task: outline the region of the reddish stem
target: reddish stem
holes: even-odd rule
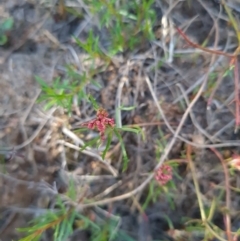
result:
[[[223,55],[227,57],[231,57],[230,58],[236,57],[234,56],[236,55],[227,53],[217,50],[211,50],[207,48],[203,47],[202,46],[191,41],[183,32],[180,28],[176,27],[176,28],[178,32],[186,41],[186,42],[196,48],[200,49],[204,51],[212,54]]]

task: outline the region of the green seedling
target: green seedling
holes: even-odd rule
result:
[[[130,2],[125,0],[118,1],[114,0],[94,0],[92,1],[85,1],[85,3],[88,7],[92,15],[99,20],[100,26],[102,28],[106,28],[109,35],[109,41],[110,45],[107,50],[109,55],[111,56],[115,55],[120,52],[123,52],[129,49],[132,49],[142,43],[145,39],[150,40],[154,38],[154,35],[152,30],[156,19],[156,15],[152,8],[154,1],[152,0],[151,1],[143,0],[140,5],[136,0]],[[85,49],[90,56],[99,55],[99,49],[97,49],[98,37],[95,37],[95,44],[93,40],[90,35],[88,40],[84,46],[81,42],[80,46]],[[93,48],[89,48],[90,45]],[[139,37],[141,34],[141,38]]]
[[[53,241],[67,241],[73,232],[76,227],[81,230],[88,230],[91,234],[91,241],[97,241],[114,240],[117,238],[122,238],[127,241],[132,241],[134,240],[124,233],[119,229],[119,224],[120,218],[118,223],[110,218],[104,221],[98,223],[94,222],[87,217],[81,214],[73,208],[66,208],[65,205],[59,197],[56,203],[57,208],[53,211],[49,211],[42,215],[36,218],[29,223],[30,226],[26,228],[19,228],[18,231],[28,235],[18,241],[39,241],[44,233],[48,230],[53,230]]]
[[[29,223],[30,227],[24,228],[19,228],[18,231],[21,232],[25,233],[28,235],[26,237],[19,240],[20,241],[36,241],[40,240],[41,236],[49,229],[50,229],[54,230],[53,239],[55,241],[66,241],[69,236],[73,233],[73,228],[74,222],[78,215],[74,210],[75,209],[66,209],[63,203],[59,199],[58,203],[59,207],[57,211],[53,212],[54,211],[49,211],[42,215],[36,218]]]
[[[70,114],[71,109],[73,102],[74,97],[77,96],[78,101],[80,102],[83,100],[88,98],[86,92],[86,87],[89,82],[86,73],[80,74],[75,71],[69,66],[67,74],[67,79],[61,80],[59,77],[53,80],[52,84],[49,84],[39,77],[37,75],[35,78],[37,82],[38,82],[42,89],[42,93],[37,102],[46,102],[44,109],[47,110],[54,106],[63,107],[61,108],[67,109],[68,113]],[[95,82],[90,80],[90,83],[98,87],[101,87]]]
[[[89,33],[87,40],[85,42],[81,42],[79,39],[75,38],[74,38],[78,46],[87,52],[93,60],[95,58],[103,55],[102,51],[100,50],[99,43],[99,38],[98,36],[94,36],[92,29]]]

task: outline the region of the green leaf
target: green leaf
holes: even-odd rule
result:
[[[92,84],[100,89],[101,88],[102,88],[101,84],[96,81],[91,81]]]
[[[80,127],[77,129],[76,129],[72,131],[79,133],[77,132],[82,132],[90,130],[86,127]]]
[[[6,35],[0,35],[0,46],[6,44],[8,39]]]
[[[125,148],[124,143],[121,136],[116,128],[112,129],[114,130],[114,132],[118,139],[119,139],[122,151],[123,159],[123,172],[127,169],[129,160],[128,161],[127,153]]]
[[[86,227],[86,228],[90,226],[95,230],[99,232],[101,229],[98,225],[93,222],[88,218],[84,216],[79,213],[77,213],[76,216],[77,217],[82,220],[85,221]]]
[[[96,101],[92,96],[93,95],[89,95],[88,98],[90,102],[93,106],[95,110],[98,110],[99,108],[99,106]]]
[[[93,146],[93,144],[94,144],[100,139],[99,135],[98,137],[96,137],[89,141],[85,143],[85,144],[79,151],[81,152],[85,150],[88,146]]]
[[[60,228],[60,224],[58,224],[55,229],[54,236],[54,241],[57,241],[58,239],[58,235]]]
[[[137,20],[137,17],[135,15],[131,14],[125,10],[124,11],[123,9],[119,11],[119,14],[132,20]]]
[[[38,241],[41,237],[41,235],[35,236],[33,235],[35,234],[32,234],[28,236],[19,240],[20,241]]]
[[[141,129],[139,128],[135,127],[137,128],[125,127],[120,127],[122,128],[117,128],[122,131],[132,132],[138,134],[142,131],[138,129]]]
[[[39,76],[35,76],[35,80],[40,84],[40,86],[45,88],[49,88],[49,85],[41,78]]]
[[[108,135],[107,139],[107,143],[102,155],[102,159],[105,159],[106,154],[110,147],[110,146],[112,139],[112,130]]]
[[[59,232],[58,232],[56,241],[64,240],[63,239],[64,235],[66,232],[66,228],[67,222],[66,224],[66,219],[64,220],[58,225],[59,227]]]
[[[60,205],[58,206],[62,209],[59,211],[64,211],[65,213],[66,209],[66,208],[60,196],[57,196],[56,205]],[[51,214],[55,214],[53,213],[51,212]],[[61,213],[60,214],[61,216]]]
[[[67,191],[66,196],[67,196],[73,200],[74,201],[76,201],[77,196],[75,195],[77,194],[76,191],[75,187],[76,189],[73,178],[70,177],[68,190]]]
[[[132,106],[128,107],[120,106],[119,109],[121,110],[130,111],[136,108],[136,106]]]
[[[2,24],[1,22],[0,28],[1,30],[6,31],[11,30],[13,28],[14,20],[11,16],[10,18],[6,19]]]
[[[54,99],[50,101],[44,106],[44,109],[45,111],[48,110],[55,105],[56,105],[56,100]]]
[[[145,142],[145,136],[143,130],[139,127],[138,126],[132,127],[122,126],[124,127],[118,128],[118,129],[122,131],[132,132],[136,134],[142,133],[141,134],[143,142],[144,140]]]
[[[165,214],[163,214],[163,216],[167,222],[168,224],[169,229],[174,230],[174,226],[170,218],[168,218],[170,217]]]

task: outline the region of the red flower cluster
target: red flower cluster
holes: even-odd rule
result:
[[[155,171],[155,177],[156,181],[158,181],[161,185],[165,185],[166,183],[172,179],[172,167],[168,165],[163,164],[159,169]]]
[[[114,127],[114,119],[110,118],[108,118],[108,114],[105,109],[100,108],[97,112],[97,116],[96,119],[93,120],[88,122],[89,123],[83,124],[85,125],[90,129],[95,129],[95,128],[100,132],[101,140],[103,140],[105,139],[104,135],[105,131],[108,126],[113,127]]]

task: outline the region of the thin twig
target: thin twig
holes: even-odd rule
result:
[[[205,75],[204,75],[201,77],[186,90],[186,94],[188,94],[192,92],[198,85],[200,85],[205,77]],[[213,72],[219,64],[219,62],[223,60],[224,56],[222,55],[220,55],[217,61],[211,66],[210,67],[210,72]],[[229,35],[228,37],[225,45],[224,52],[229,48],[230,40]],[[180,101],[183,97],[184,96],[179,96],[173,103],[175,104]],[[215,42],[214,44],[214,49],[217,49]],[[187,38],[186,35],[185,37]],[[222,52],[223,52],[223,51],[219,51]]]
[[[112,173],[114,177],[117,177],[118,175],[118,171],[107,162],[108,161],[103,160],[101,156],[91,151],[87,150],[83,150],[82,153],[86,155],[94,157],[100,162],[106,166],[108,170]],[[73,149],[76,150],[80,151],[81,149],[81,148],[71,143],[67,142],[63,140],[59,140],[58,143],[61,143],[68,147]]]
[[[129,81],[127,75],[128,77],[129,67],[129,61],[127,64],[127,69],[125,74],[121,79],[118,86],[116,98],[115,103],[116,120],[116,124],[118,128],[121,128],[122,126],[121,108],[121,99],[122,91],[124,84],[128,84]]]
[[[225,161],[224,161],[222,156],[216,149],[212,148],[211,149],[219,159],[220,160],[223,167],[224,172],[225,176],[225,183],[226,199],[226,203],[227,211],[225,215],[226,230],[227,238],[228,236],[228,241],[232,241],[231,228],[231,218],[229,214],[229,211],[231,207],[231,191],[229,187],[229,175],[227,167]]]
[[[190,117],[191,115],[192,122],[196,129],[210,140],[213,142],[214,140],[214,138],[203,129],[200,125],[195,117],[195,116],[192,110],[190,112]],[[181,84],[177,84],[177,85],[182,93],[182,94],[184,97],[185,101],[189,107],[189,100],[186,94],[185,93],[185,92],[182,85]],[[214,141],[218,141],[220,140],[216,140]]]
[[[23,148],[30,144],[38,135],[43,128],[49,120],[50,119],[52,118],[52,114],[54,113],[57,108],[53,108],[48,112],[47,117],[47,118],[41,122],[41,123],[38,127],[34,132],[30,138],[27,139],[29,140],[24,141],[22,144],[18,145],[17,145],[13,147],[4,148],[5,151],[10,151],[14,148],[16,150],[22,149]]]
[[[196,171],[195,166],[192,160],[191,155],[191,146],[189,145],[187,145],[187,158],[192,174],[192,176],[196,192],[198,202],[201,215],[202,221],[205,222],[206,220],[206,215],[204,210],[204,206],[202,201],[200,189],[198,181],[196,177]]]
[[[178,32],[184,39],[187,43],[196,48],[203,50],[203,51],[211,54],[222,55],[230,58],[234,58],[235,56],[235,54],[231,54],[221,51],[220,51],[216,49],[213,50],[203,47],[200,45],[193,42],[185,35],[181,29],[176,26],[176,28]]]

